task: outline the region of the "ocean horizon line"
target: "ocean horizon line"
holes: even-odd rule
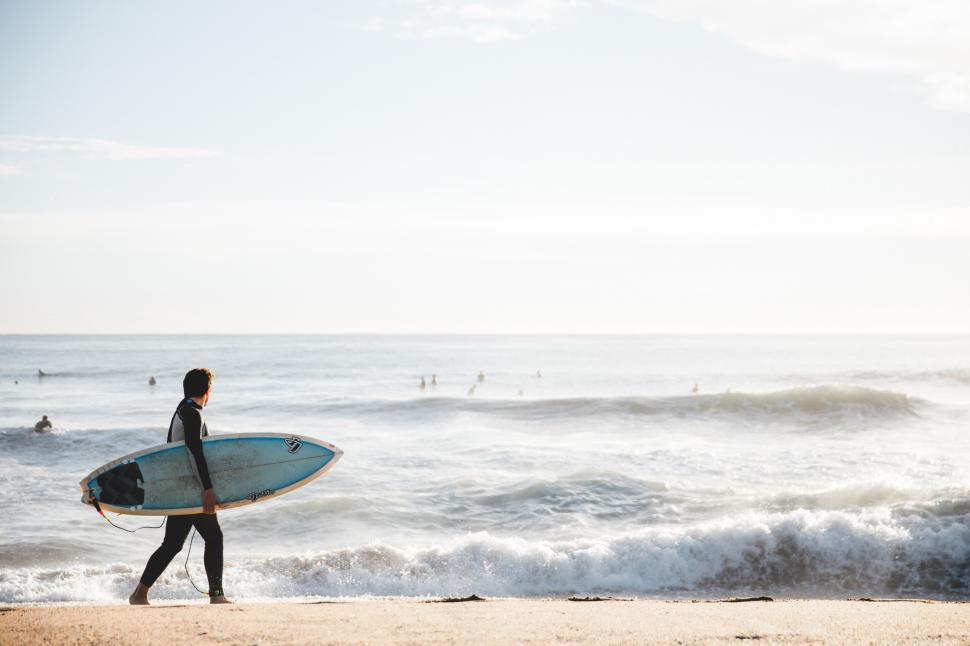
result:
[[[418,338],[441,337],[466,338],[477,337],[552,337],[573,338],[577,337],[642,338],[687,337],[716,338],[761,337],[796,338],[840,338],[853,337],[868,338],[961,337],[970,337],[969,332],[937,331],[913,332],[855,332],[0,332],[0,338],[33,337],[194,337],[381,337],[403,337]]]

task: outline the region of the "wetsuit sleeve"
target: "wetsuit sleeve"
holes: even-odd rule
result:
[[[201,416],[197,410],[190,408],[185,408],[180,413],[183,422],[185,443],[193,468],[197,477],[202,484],[203,489],[211,489],[212,485],[202,447],[201,434],[202,421]]]

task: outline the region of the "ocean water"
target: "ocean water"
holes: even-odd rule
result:
[[[78,481],[92,469],[123,454],[163,442],[186,369],[207,365],[218,375],[206,416],[211,433],[292,432],[331,441],[346,452],[331,473],[295,493],[251,507],[221,512],[226,558],[225,583],[228,594],[241,599],[342,598],[364,596],[493,596],[604,595],[691,598],[754,594],[789,596],[970,598],[970,336],[899,337],[675,336],[609,337],[169,336],[0,336],[0,603],[124,602],[164,530],[118,531],[81,503]],[[156,599],[198,599],[184,572],[185,549],[152,590]],[[195,582],[204,583],[201,539],[196,538],[188,567]],[[43,413],[50,416],[55,430],[41,435],[30,430]],[[115,522],[133,528],[158,520],[121,515]],[[419,389],[436,372],[438,386]]]

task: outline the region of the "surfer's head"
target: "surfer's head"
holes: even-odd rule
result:
[[[214,377],[214,373],[207,368],[196,368],[187,372],[183,380],[183,388],[184,396],[188,398],[199,398],[203,399],[203,406],[207,401],[208,397]]]

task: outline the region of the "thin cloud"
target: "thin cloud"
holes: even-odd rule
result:
[[[134,160],[143,159],[215,157],[221,153],[205,149],[194,148],[142,146],[95,138],[63,138],[17,135],[19,136],[0,136],[0,151],[29,154],[36,153],[76,155],[85,159]]]
[[[696,24],[707,31],[721,35],[739,45],[768,56],[830,65],[843,71],[887,74],[908,80],[919,94],[925,95],[935,108],[970,112],[970,2],[959,0],[743,0],[509,0],[473,2],[465,0],[401,0],[373,23],[370,28],[404,38],[458,38],[481,42],[494,42],[524,37],[562,22],[579,8],[600,5],[624,7],[662,18]]]
[[[466,0],[405,0],[394,4],[392,9],[374,20],[369,27],[373,30],[390,33],[401,39],[461,39],[485,43],[517,39],[553,25],[576,9],[588,3],[581,0],[503,0],[487,2],[470,2]]]
[[[638,9],[659,17],[700,24],[704,30],[723,35],[738,44],[763,54],[800,61],[825,63],[849,72],[871,72],[897,75],[911,80],[919,92],[927,96],[933,106],[942,109],[970,111],[970,4],[962,0],[814,0],[734,0],[730,3],[719,0],[609,0],[613,4]]]

